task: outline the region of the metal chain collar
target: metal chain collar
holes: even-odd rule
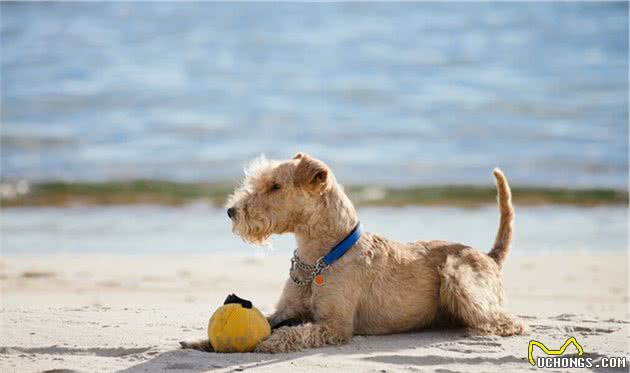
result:
[[[307,264],[300,260],[299,256],[297,254],[297,250],[295,250],[293,256],[291,260],[291,266],[289,272],[290,278],[296,285],[301,286],[305,286],[311,284],[316,276],[320,275],[323,271],[329,267],[323,261],[323,256],[318,259],[314,265]],[[303,271],[309,273],[305,280],[301,280],[293,275],[293,270],[297,267]]]

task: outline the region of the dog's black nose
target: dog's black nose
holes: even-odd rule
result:
[[[227,214],[230,219],[234,217],[236,213],[236,211],[234,207],[231,207],[227,209]]]

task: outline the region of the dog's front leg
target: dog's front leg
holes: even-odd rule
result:
[[[257,346],[255,352],[268,353],[278,353],[299,351],[306,348],[311,348],[320,347],[328,345],[336,345],[348,343],[352,337],[352,324],[348,325],[342,325],[331,321],[327,322],[310,323],[294,327],[282,327],[275,331],[272,335]]]
[[[315,322],[293,327],[282,327],[273,332],[270,337],[263,341],[257,346],[256,351],[261,352],[273,353],[299,351],[306,348],[311,348],[348,343],[352,339],[353,329],[354,305],[353,294],[337,294],[333,295],[329,293],[325,296],[320,296],[316,302],[314,312]]]
[[[306,287],[297,286],[290,278],[285,284],[282,294],[276,307],[276,311],[272,315],[268,316],[268,320],[271,326],[273,327],[289,319],[294,319],[307,320],[311,318],[311,313],[308,308],[307,304],[307,300],[310,295],[310,290]]]

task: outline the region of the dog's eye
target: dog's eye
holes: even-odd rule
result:
[[[269,190],[272,192],[275,191],[282,189],[281,188],[280,184],[276,183],[273,183]]]

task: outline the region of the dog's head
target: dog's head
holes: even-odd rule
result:
[[[248,242],[259,244],[266,244],[272,234],[280,234],[295,231],[296,226],[307,223],[309,217],[316,213],[318,209],[322,207],[325,193],[330,191],[335,182],[333,174],[327,166],[321,161],[302,153],[297,153],[292,159],[285,161],[277,161],[267,160],[264,156],[254,159],[245,170],[245,178],[242,184],[229,198],[227,204],[227,213],[232,222],[233,231]]]

